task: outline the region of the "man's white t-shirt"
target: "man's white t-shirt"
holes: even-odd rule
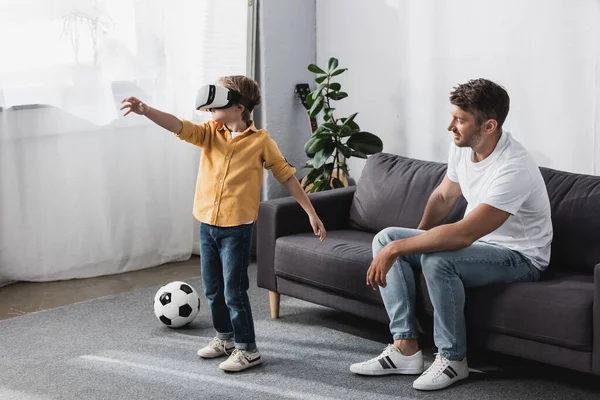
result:
[[[472,162],[472,149],[468,147],[461,148],[452,143],[450,147],[447,174],[449,179],[458,183],[468,204],[465,212],[465,216],[481,204],[484,203],[511,214],[504,224],[491,233],[481,238],[480,241],[503,246],[526,256],[538,269],[543,270],[547,267],[550,259],[550,249],[553,233],[550,204],[546,187],[541,172],[533,159],[522,145],[512,137],[510,133],[504,131],[493,152],[485,159],[479,162]]]

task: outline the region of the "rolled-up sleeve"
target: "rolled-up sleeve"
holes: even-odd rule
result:
[[[174,132],[175,136],[182,140],[200,147],[204,146],[206,140],[206,136],[210,133],[211,129],[210,123],[208,122],[201,124],[196,124],[187,120],[183,120],[183,127],[180,133]]]
[[[275,141],[269,137],[266,142],[264,153],[264,164],[266,169],[271,170],[276,180],[281,184],[285,182],[296,173],[296,169],[288,163],[284,156],[281,153]]]

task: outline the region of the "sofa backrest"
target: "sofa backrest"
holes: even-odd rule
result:
[[[389,226],[416,228],[422,216],[428,199],[433,190],[440,184],[446,172],[447,164],[413,159],[385,153],[379,153],[369,157],[357,186],[350,212],[350,223],[353,228],[373,232],[377,232]],[[554,236],[552,245],[551,268],[557,270],[565,270],[573,272],[592,273],[594,266],[600,263],[600,177],[576,174],[544,168],[540,168],[550,197]],[[462,197],[444,223],[456,222],[463,217],[467,202]]]
[[[577,272],[592,273],[595,265],[600,264],[600,176],[594,176],[577,174],[545,168],[540,168],[546,184],[550,200],[554,233],[552,246],[551,263],[552,268]]]
[[[429,197],[432,192],[441,182],[446,172],[446,164],[413,159],[385,153],[378,153],[369,157],[364,168],[357,186],[350,212],[350,225],[357,229],[373,232],[377,232],[387,227],[394,226],[410,228],[417,228]],[[466,206],[466,202],[462,198],[445,222],[455,222],[463,217]]]

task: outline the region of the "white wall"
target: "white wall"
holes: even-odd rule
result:
[[[504,126],[530,150],[540,165],[581,173],[600,174],[600,2],[596,0],[510,0],[450,1],[418,0],[317,0],[317,62],[324,65],[330,56],[339,57],[340,65],[350,69],[340,80],[350,97],[337,103],[338,113],[361,112],[357,118],[362,129],[378,134],[384,142],[384,151],[429,160],[446,161],[449,138],[446,128],[449,118],[448,94],[456,84],[474,78],[485,77],[503,85],[511,96],[511,110]],[[350,159],[351,174],[357,178],[365,161]]]
[[[316,60],[315,0],[261,0],[259,4],[259,22],[258,34],[260,43],[257,78],[261,86],[263,103],[257,110],[260,114],[256,117],[262,128],[267,129],[278,144],[282,153],[298,170],[298,178],[302,177],[307,171],[299,169],[308,161],[302,147],[310,135],[310,127],[305,110],[298,101],[294,91],[296,83],[310,82],[312,75],[306,68]],[[263,200],[276,198],[288,195],[284,188],[275,180],[270,171],[263,187]]]

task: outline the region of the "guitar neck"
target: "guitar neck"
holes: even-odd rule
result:
[[[312,133],[316,131],[318,127],[316,118],[314,117],[309,117],[311,126]]]

